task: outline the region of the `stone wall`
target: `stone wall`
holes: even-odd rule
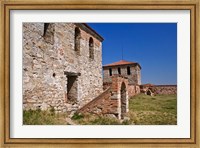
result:
[[[141,93],[140,88],[140,86],[138,85],[134,85],[128,84],[128,88],[126,89],[128,89],[128,93],[129,97],[135,96],[136,95],[140,93]],[[108,83],[104,82],[103,85],[103,89],[105,90],[111,86],[112,85],[112,81],[111,83]]]
[[[140,93],[140,86],[138,85],[130,85],[129,83],[128,87],[128,91],[129,97],[135,96],[136,95]]]
[[[177,85],[154,85],[150,84],[152,85],[141,85],[140,87],[141,93],[146,93],[149,89],[154,95],[159,94],[177,94]]]
[[[124,114],[128,112],[128,97],[129,99],[128,90],[128,80],[125,78],[121,76],[119,76],[115,75],[117,76],[112,76],[112,85],[108,88],[99,96],[90,102],[79,110],[78,112],[83,113],[91,113],[101,115],[113,115],[117,117],[119,119],[123,119],[124,115]]]
[[[88,29],[86,31],[87,26],[81,24],[67,23],[50,23],[44,36],[44,23],[23,23],[23,109],[33,109],[40,108],[44,110],[50,108],[54,108],[58,112],[75,111],[99,95],[103,91],[102,80],[102,44],[100,39],[93,36],[94,33]],[[78,53],[74,50],[75,46],[74,44],[75,40],[75,27],[79,26],[80,32],[80,53]],[[74,79],[74,82],[72,94],[76,92],[76,97],[69,101],[68,91],[67,89],[71,86],[67,83],[72,80],[72,75]],[[89,58],[89,39],[91,36],[94,42],[93,46],[94,59]]]
[[[112,75],[116,75],[120,74],[118,72],[118,68],[122,69],[121,70],[121,75],[127,77],[129,82],[129,84],[136,85],[140,85],[141,83],[141,71],[139,66],[137,65],[121,65],[119,66],[103,67],[103,74],[104,74],[103,78],[103,82],[106,83],[111,83],[112,79],[109,72],[109,68],[113,69],[112,70]],[[130,68],[130,75],[127,74],[127,67],[129,66]]]
[[[177,94],[177,85],[154,85],[153,88],[153,93],[156,94]]]

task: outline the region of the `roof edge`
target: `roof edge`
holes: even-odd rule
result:
[[[110,67],[125,66],[126,65],[137,65],[141,68],[139,69],[142,69],[139,63],[134,63],[130,64],[126,64],[114,65],[104,65],[102,66],[103,68]]]
[[[100,35],[86,23],[75,23],[75,25],[80,27],[84,30],[92,35],[102,42],[103,42],[104,38]],[[82,25],[83,25],[83,26],[82,27]]]

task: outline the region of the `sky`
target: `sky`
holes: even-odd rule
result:
[[[123,50],[123,60],[131,61],[134,62],[138,62],[142,68],[141,71],[141,76],[142,84],[150,83],[158,85],[173,84],[177,84],[177,23],[88,23],[88,25],[101,35],[104,39],[102,46],[102,57],[103,65],[109,64],[115,62],[122,60],[122,48]]]

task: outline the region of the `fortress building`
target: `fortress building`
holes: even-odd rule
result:
[[[53,107],[58,112],[72,111],[76,110],[99,95],[103,91],[102,68],[102,44],[103,38],[85,23],[23,23],[23,105],[24,109],[35,109],[39,108],[44,110]]]
[[[134,85],[141,85],[141,65],[140,67],[139,63],[131,62],[123,60],[109,64],[103,66],[104,80],[105,83],[110,83],[111,81],[111,77],[114,75],[121,75],[128,78],[128,80],[129,84]]]
[[[103,66],[104,74],[104,79],[102,75],[102,44],[103,38],[95,31],[85,23],[23,23],[23,109],[25,110],[34,109],[32,110],[39,109],[44,110],[53,109],[56,113],[63,112],[76,113],[74,112],[88,113],[92,113],[104,115],[106,114],[111,115],[119,119],[123,119],[128,110],[128,101],[129,97],[139,93],[139,86],[141,83],[141,74],[140,72],[141,68],[138,63],[130,62],[124,60]],[[109,85],[103,90],[103,81]]]

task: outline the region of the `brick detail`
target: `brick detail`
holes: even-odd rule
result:
[[[100,115],[111,114],[115,115],[118,119],[124,118],[121,116],[127,112],[128,112],[128,97],[129,99],[128,90],[128,79],[124,77],[118,75],[114,75],[112,78],[112,83],[104,92],[87,104],[77,111],[80,113],[91,113]],[[125,90],[122,90],[123,89]]]
[[[108,88],[101,94],[90,102],[84,106],[79,110],[77,111],[83,113],[88,113],[88,112],[96,114],[117,114],[117,110],[115,109],[117,106],[117,101],[113,100],[110,99],[111,93],[112,95],[111,91],[111,87]]]

